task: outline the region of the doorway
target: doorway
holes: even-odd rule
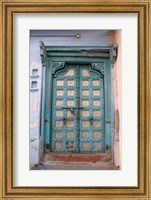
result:
[[[42,97],[41,133],[43,138],[43,153],[74,154],[100,154],[102,158],[107,155],[107,158],[112,156],[112,121],[113,105],[112,96],[111,73],[111,69],[114,63],[116,56],[116,46],[98,47],[55,47],[45,46],[42,41],[40,44],[43,68]]]

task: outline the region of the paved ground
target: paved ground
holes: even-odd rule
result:
[[[111,162],[94,162],[96,163],[88,162],[72,162],[56,161],[44,161],[46,162],[33,166],[32,170],[118,170],[119,168],[114,166]]]

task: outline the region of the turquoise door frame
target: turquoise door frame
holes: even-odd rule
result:
[[[105,147],[103,152],[108,153],[112,153],[112,138],[113,108],[111,79],[111,68],[113,67],[116,57],[117,47],[116,45],[99,47],[52,47],[46,45],[42,42],[40,42],[40,52],[42,60],[43,70],[42,90],[41,107],[41,126],[42,144],[44,152],[49,152],[52,150],[51,143],[52,128],[55,124],[51,123],[52,109],[52,98],[53,92],[52,88],[53,82],[53,76],[56,76],[60,70],[64,70],[68,64],[84,65],[89,65],[91,69],[103,75],[104,79],[104,147]]]

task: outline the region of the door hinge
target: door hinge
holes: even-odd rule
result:
[[[107,151],[111,148],[110,147],[109,145],[106,145],[105,148]]]

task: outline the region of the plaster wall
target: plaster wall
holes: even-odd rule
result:
[[[114,118],[113,124],[113,128],[114,132],[113,137],[113,154],[114,164],[121,167],[121,128],[121,101],[122,103],[121,94],[122,90],[121,89],[121,82],[122,56],[121,51],[122,53],[122,45],[121,30],[118,30],[114,31],[114,40],[115,42],[118,46],[117,58],[113,68],[112,69],[112,74],[113,92],[114,105],[113,120]]]
[[[31,31],[30,44],[30,168],[34,165],[39,163],[42,156],[42,141],[43,137],[40,132],[41,125],[40,123],[41,115],[40,111],[41,105],[42,79],[42,67],[40,54],[39,41],[43,41],[46,44],[50,46],[101,46],[112,45],[116,41],[121,49],[120,44],[121,42],[119,37],[121,36],[120,31],[107,31],[97,30],[93,31],[81,30],[75,30],[67,31],[61,30],[41,31],[36,31]],[[120,94],[119,92],[120,88],[119,84],[120,78],[120,71],[121,61],[120,55],[118,55],[118,58],[112,71],[114,86],[115,90],[113,95],[116,103],[115,107],[115,111],[117,108],[121,114],[120,105],[120,97],[119,99]],[[114,158],[114,162],[118,165],[120,161],[118,153],[119,143],[117,135],[114,138],[114,146],[113,144],[115,154]],[[78,33],[82,36],[78,39],[71,37],[52,37],[55,35],[65,36],[69,35],[73,35],[77,34]],[[33,70],[34,69],[38,70],[37,75],[34,75]],[[119,48],[118,54],[120,52]]]

